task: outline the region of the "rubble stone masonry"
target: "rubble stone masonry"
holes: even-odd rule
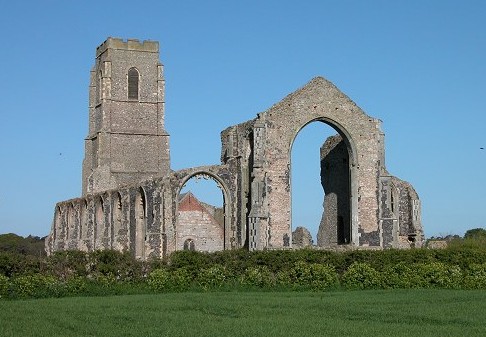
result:
[[[316,181],[325,191],[323,220],[319,229],[318,246],[329,248],[341,246],[353,248],[407,248],[423,244],[420,200],[410,184],[390,175],[385,167],[384,138],[380,121],[367,115],[357,105],[330,82],[321,77],[317,77],[250,121],[229,127],[221,132],[221,165],[203,166],[176,171],[170,170],[169,136],[164,127],[165,104],[163,67],[159,60],[159,46],[157,42],[109,38],[97,50],[89,88],[89,131],[85,143],[82,197],[60,202],[55,207],[53,224],[46,245],[47,253],[68,249],[86,250],[113,249],[132,252],[136,258],[164,257],[176,250],[193,248],[208,251],[243,248],[254,250],[292,248],[291,197],[291,148],[297,133],[309,123],[322,122],[334,128],[337,134],[326,141],[321,152],[321,181]],[[195,176],[203,176],[214,180],[221,189],[225,201],[219,222],[209,213],[200,212],[201,220],[193,222],[184,220],[184,207],[180,203],[180,192],[186,181]],[[199,233],[192,238],[190,233]]]

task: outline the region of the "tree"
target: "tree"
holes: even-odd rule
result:
[[[6,234],[0,234],[0,252],[7,252],[20,254],[27,255],[33,255],[38,256],[45,255],[44,238],[40,238],[35,236],[28,236],[27,238],[11,233]]]
[[[466,231],[464,237],[466,239],[486,239],[486,229],[482,228],[474,228],[476,229],[471,229]]]

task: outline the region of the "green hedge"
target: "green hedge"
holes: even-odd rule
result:
[[[192,290],[250,289],[311,290],[320,291],[338,288],[350,289],[439,288],[486,289],[486,247],[470,245],[438,250],[421,249],[401,250],[358,250],[339,253],[319,250],[291,250],[249,252],[244,250],[226,251],[216,253],[176,252],[167,260],[138,261],[129,254],[106,250],[87,253],[76,251],[59,252],[47,257],[22,256],[9,253],[0,253],[0,298],[21,298],[84,295],[98,295],[149,292],[168,292]]]

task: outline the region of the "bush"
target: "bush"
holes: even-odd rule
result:
[[[374,289],[382,287],[382,279],[379,273],[372,267],[369,264],[360,262],[353,262],[350,266],[344,273],[342,277],[342,282],[343,286],[349,289]]]
[[[198,271],[213,265],[211,259],[214,254],[211,254],[192,251],[178,251],[170,254],[170,267],[175,270],[183,268],[191,274],[193,278],[197,277]]]
[[[142,280],[145,276],[146,272],[146,265],[144,262],[136,260],[129,252],[124,252],[124,253],[112,250],[98,250],[89,254],[88,269],[89,273],[98,274],[113,277],[118,281],[135,282]]]
[[[202,287],[205,290],[213,289],[222,287],[228,279],[228,275],[225,267],[219,265],[215,265],[208,268],[204,269],[198,274],[197,281],[198,285]]]
[[[486,289],[486,263],[481,264],[473,264],[465,271],[463,280],[463,284],[464,288],[469,289]]]
[[[172,271],[165,269],[156,269],[151,272],[148,277],[147,282],[151,289],[157,292],[180,291],[186,290],[189,286],[191,282],[191,277],[189,272],[185,268],[182,268]]]
[[[9,278],[1,274],[0,275],[0,299],[7,297],[8,293],[9,285]]]
[[[338,284],[338,278],[336,273],[334,267],[315,263],[307,263],[299,260],[289,272],[289,276],[291,284],[294,287],[307,289],[308,288],[315,290],[322,290],[336,287]]]
[[[150,288],[157,292],[161,292],[170,290],[172,287],[172,279],[171,275],[169,271],[165,269],[154,269],[149,275],[147,279],[147,282]]]
[[[23,255],[15,253],[5,252],[0,252],[0,274],[10,277],[18,276],[24,274],[32,274],[40,272],[41,259],[38,257],[30,255]]]
[[[253,286],[263,288],[268,288],[274,286],[276,283],[275,275],[273,274],[267,266],[256,266],[254,267],[248,267],[245,271],[243,275],[241,276],[240,281],[243,285]]]
[[[439,262],[431,262],[433,263],[422,264],[418,264],[414,265],[414,268],[417,276],[416,276],[419,281],[419,286],[425,288],[433,287],[444,288],[460,288],[462,281],[462,276],[461,269],[457,266],[446,265],[446,264]]]
[[[486,289],[486,246],[477,238],[453,241],[448,249],[372,250],[356,250],[341,252],[308,249],[296,250],[278,250],[250,252],[244,249],[209,253],[183,251],[172,253],[169,262],[159,259],[142,262],[135,259],[130,254],[107,250],[88,253],[77,251],[57,252],[48,257],[40,257],[10,253],[0,252],[0,297],[30,297],[63,296],[82,294],[97,295],[142,292],[151,289],[155,291],[183,291],[195,286],[208,290],[236,284],[267,289],[277,286],[283,289],[302,290],[306,289],[321,290],[339,286],[340,274],[343,287],[352,289],[387,288],[447,288]]]
[[[402,262],[395,265],[390,265],[384,268],[382,275],[382,283],[383,287],[388,288],[400,288],[404,289],[415,288],[421,287],[421,283],[420,276],[416,272],[413,263],[412,265]]]
[[[190,286],[193,280],[192,275],[186,268],[180,268],[171,272],[172,280],[172,289],[175,291],[182,291],[187,290]]]
[[[110,288],[116,284],[117,282],[120,283],[115,276],[115,275],[109,273],[107,274],[97,273],[93,275],[89,275],[91,276],[90,281],[100,287],[105,288]]]
[[[60,291],[59,282],[55,278],[51,276],[47,276],[39,274],[34,274],[32,275],[25,275],[14,278],[11,282],[11,296],[15,298],[17,297],[21,298],[36,297],[52,297],[59,296]]]
[[[72,295],[77,295],[85,293],[87,289],[87,279],[84,277],[72,277],[65,281],[65,286],[67,294]]]
[[[46,272],[52,274],[57,278],[61,280],[66,280],[69,278],[83,276],[87,276],[88,272],[88,253],[74,250],[68,251],[62,251],[53,253],[45,262],[45,266]]]

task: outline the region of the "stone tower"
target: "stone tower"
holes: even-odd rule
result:
[[[159,43],[154,41],[123,40],[115,38],[109,38],[97,48],[95,64],[91,71],[89,97],[89,131],[85,143],[85,155],[83,163],[83,195],[95,193],[134,183],[157,176],[166,175],[170,170],[169,136],[164,127],[164,98],[165,84],[162,65],[159,60]]]

